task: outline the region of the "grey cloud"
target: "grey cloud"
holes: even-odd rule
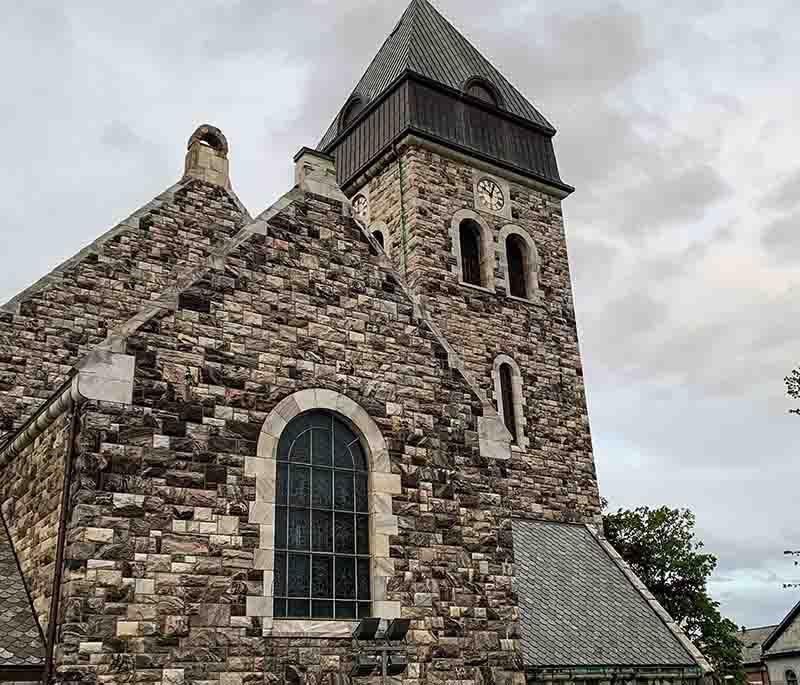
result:
[[[102,143],[116,149],[121,150],[130,149],[145,142],[138,136],[129,125],[116,119],[108,123],[104,129],[100,138]]]
[[[721,176],[718,170],[708,164],[702,163],[684,169],[674,171],[670,175],[661,177],[651,177],[630,195],[630,201],[626,204],[622,213],[620,228],[625,232],[638,235],[655,231],[671,225],[694,222],[702,219],[708,210],[732,192],[731,188]]]
[[[770,209],[786,211],[791,210],[800,205],[800,170],[786,178],[764,197],[762,204],[763,207]]]
[[[761,236],[762,244],[776,262],[796,262],[800,257],[800,213],[794,213],[774,221],[767,226]]]

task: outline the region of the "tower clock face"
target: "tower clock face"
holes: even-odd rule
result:
[[[492,211],[498,211],[502,210],[505,204],[505,199],[502,190],[495,182],[489,179],[482,179],[478,185],[478,199],[481,206]]]
[[[359,194],[355,199],[353,203],[353,207],[355,212],[356,217],[363,222],[367,222],[368,206],[368,202],[365,196]]]

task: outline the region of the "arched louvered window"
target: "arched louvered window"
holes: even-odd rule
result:
[[[354,619],[369,616],[371,612],[371,599],[368,479],[367,458],[357,436],[345,422],[329,411],[313,411],[296,417],[282,433],[278,446],[275,521],[274,617],[279,618],[306,619]]]
[[[481,81],[477,80],[470,83],[468,86],[466,91],[468,95],[492,104],[496,106],[498,104],[496,95],[488,85]]]
[[[481,233],[481,228],[476,222],[470,219],[465,219],[460,225],[459,233],[462,271],[462,280],[466,283],[479,286],[483,285],[481,277],[482,248]]]
[[[378,230],[375,230],[372,235],[379,244],[381,248],[385,250],[385,247],[384,236],[382,232]]]
[[[786,685],[798,685],[798,679],[795,671],[790,669],[786,671],[785,677],[786,679]]]
[[[343,130],[352,123],[364,108],[364,102],[359,98],[355,98],[347,105],[341,117],[340,130]]]
[[[506,250],[508,274],[508,279],[511,296],[523,298],[528,297],[528,277],[529,259],[527,253],[527,246],[522,238],[514,234],[510,234],[506,240]]]
[[[500,367],[500,378],[502,409],[504,423],[511,434],[514,442],[518,442],[518,431],[516,417],[516,410],[514,404],[513,377],[512,367],[508,364],[502,364]]]

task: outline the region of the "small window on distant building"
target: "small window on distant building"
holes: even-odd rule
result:
[[[790,669],[786,671],[786,685],[798,685],[798,679],[795,671]]]
[[[460,226],[460,242],[462,269],[462,278],[463,282],[474,285],[479,286],[483,285],[481,281],[481,229],[478,223],[469,219],[465,219]]]
[[[498,104],[497,99],[492,89],[488,85],[478,81],[473,81],[467,88],[467,94],[473,97],[489,103],[496,106]]]

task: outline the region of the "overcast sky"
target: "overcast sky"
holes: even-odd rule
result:
[[[799,4],[794,0],[722,0],[524,1],[433,0],[436,5],[527,95],[558,129],[556,150],[564,179],[578,190],[564,203],[600,488],[613,506],[668,505],[692,508],[707,549],[720,557],[713,590],[728,615],[742,626],[776,623],[800,597],[780,585],[798,575],[781,552],[800,545],[800,462],[797,458],[800,417],[790,417],[782,379],[797,362],[800,267],[800,89]],[[239,0],[140,0],[136,3],[1,1],[0,60],[5,65],[0,100],[2,147],[0,211],[0,301],[4,301],[180,178],[186,141],[197,125],[207,122],[221,127],[231,143],[231,175],[240,198],[255,215],[292,184],[291,155],[304,145],[315,145],[403,10],[403,5],[385,0]]]

